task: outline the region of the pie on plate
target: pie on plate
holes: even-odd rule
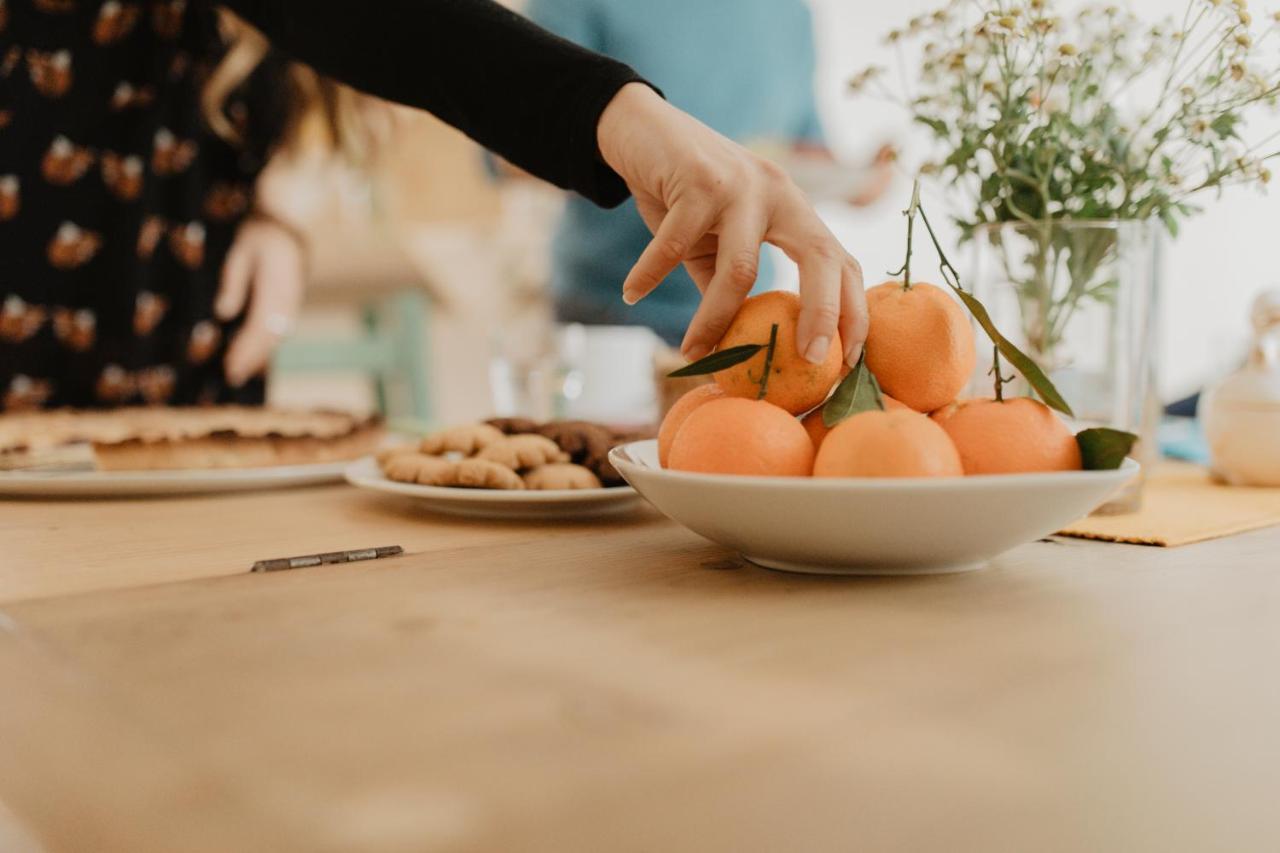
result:
[[[0,471],[150,471],[246,469],[342,462],[373,452],[383,434],[377,420],[334,411],[228,406],[177,408],[130,408],[96,411],[53,410],[0,415]]]

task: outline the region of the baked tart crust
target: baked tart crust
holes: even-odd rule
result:
[[[224,406],[180,408],[132,408],[96,411],[60,410],[0,415],[0,468],[49,468],[50,461],[69,455],[71,447],[91,447],[94,466],[103,471],[247,468],[334,462],[352,459],[372,452],[383,435],[378,421],[335,411]]]

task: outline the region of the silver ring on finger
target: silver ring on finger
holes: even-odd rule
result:
[[[293,331],[294,325],[294,319],[285,313],[277,312],[269,314],[264,318],[263,323],[264,328],[271,334],[276,337],[281,338],[287,337]]]

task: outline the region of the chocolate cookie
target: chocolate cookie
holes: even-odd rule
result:
[[[507,435],[534,433],[538,431],[539,423],[531,419],[515,417],[507,418],[492,418],[484,422],[496,428]]]

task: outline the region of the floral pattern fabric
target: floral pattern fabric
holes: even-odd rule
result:
[[[212,309],[223,258],[251,204],[253,184],[281,130],[283,61],[272,55],[226,103],[227,117],[249,143],[232,146],[211,132],[200,117],[203,84],[225,51],[214,7],[190,0],[0,0],[0,411],[59,406],[93,407],[138,404],[256,403],[264,396],[262,380],[231,390],[222,378],[222,354],[237,324],[218,322]]]

